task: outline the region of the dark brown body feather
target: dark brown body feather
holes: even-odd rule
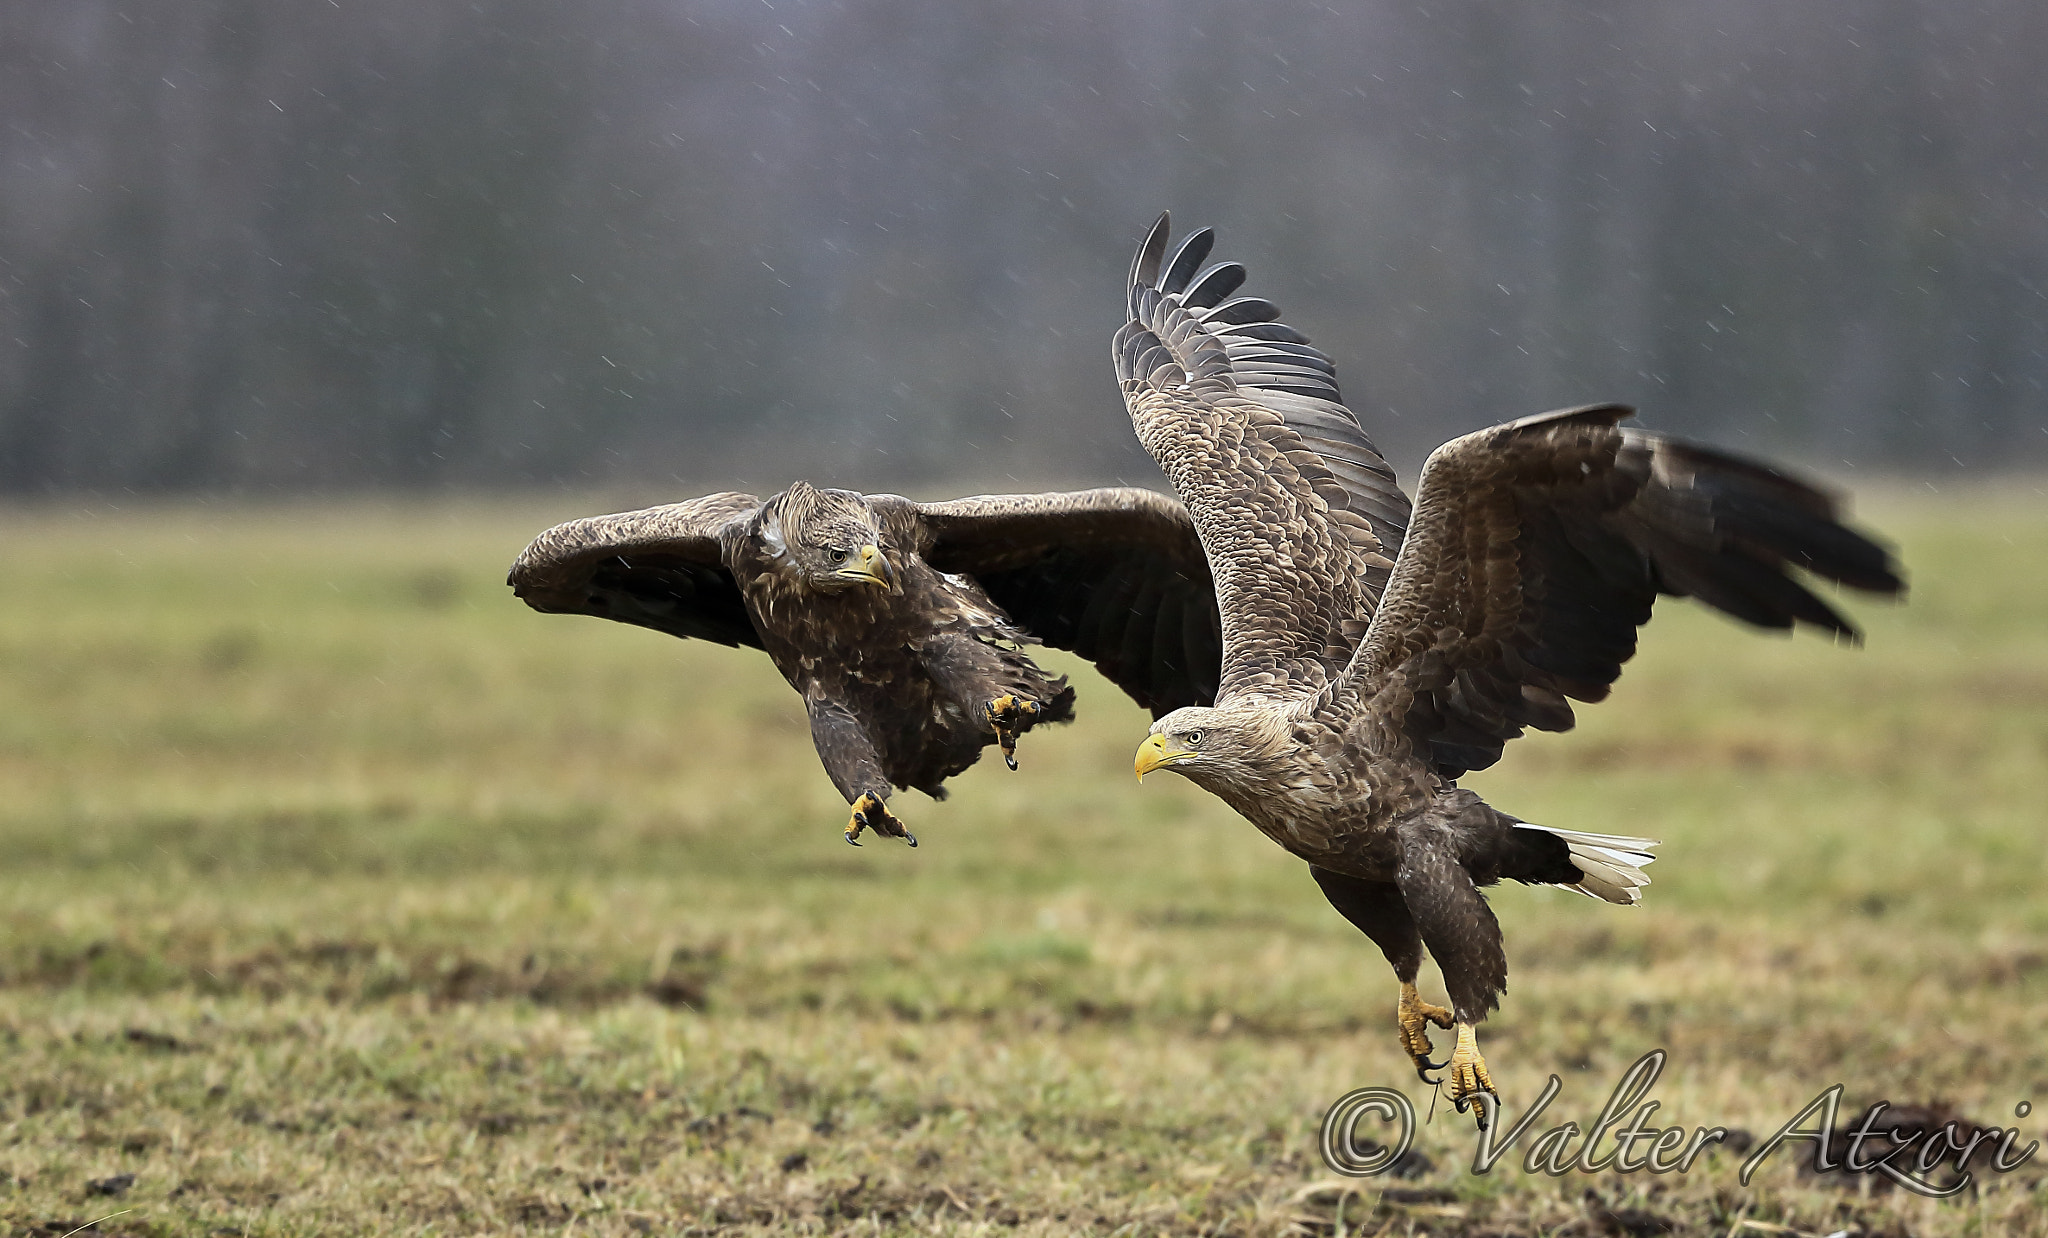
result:
[[[1023,649],[1036,641],[1007,617],[970,577],[945,577],[925,563],[913,546],[883,542],[897,581],[889,591],[855,590],[822,601],[786,578],[757,537],[737,530],[727,535],[726,557],[766,653],[807,705],[817,747],[827,772],[850,803],[867,791],[886,795],[886,783],[944,798],[943,781],[973,765],[993,736],[980,711],[985,702],[1008,693],[1043,703],[1047,712],[1019,728],[1071,720],[1075,694],[1064,678],[1047,675]]]

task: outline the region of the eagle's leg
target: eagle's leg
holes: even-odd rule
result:
[[[948,631],[926,642],[919,650],[925,669],[941,692],[960,708],[980,731],[992,734],[1010,770],[1018,768],[1015,752],[1019,735],[1038,722],[1061,720],[1070,715],[1072,693],[1063,680],[1050,680],[1019,650],[1003,650],[982,637]]]
[[[1433,1022],[1438,1028],[1449,1029],[1454,1026],[1453,1011],[1431,1004],[1422,999],[1412,979],[1402,982],[1397,1014],[1397,1020],[1402,1046],[1416,1066],[1418,1073],[1425,1081],[1429,1080],[1428,1071],[1442,1068],[1443,1064],[1430,1061],[1433,1050],[1426,1027]]]
[[[1013,771],[1018,768],[1015,750],[1021,723],[1027,726],[1045,713],[1046,707],[1040,702],[1005,692],[985,702],[983,708],[985,720],[994,734],[1007,766]]]
[[[1483,1060],[1478,1053],[1474,1028],[1495,1007],[1506,984],[1506,959],[1498,922],[1450,844],[1455,836],[1445,823],[1428,812],[1398,823],[1402,854],[1395,871],[1396,883],[1423,941],[1442,973],[1457,1026],[1457,1041],[1448,1066],[1448,1097],[1460,1113],[1473,1106],[1479,1093],[1498,1098]],[[1477,1120],[1483,1129],[1488,1122],[1489,1106],[1477,1105]]]
[[[892,787],[863,725],[845,704],[829,696],[824,686],[813,684],[804,692],[816,750],[829,777],[853,808],[843,836],[857,847],[859,835],[869,829],[882,836],[902,838],[915,848],[918,840],[885,805]]]
[[[1424,1002],[1414,982],[1422,956],[1422,940],[1399,888],[1392,883],[1366,880],[1312,865],[1310,871],[1334,908],[1382,949],[1400,984],[1397,1026],[1403,1051],[1409,1055],[1421,1079],[1434,1083],[1429,1073],[1444,1066],[1431,1060],[1432,1047],[1426,1029],[1430,1021],[1448,1030],[1452,1025],[1452,1011]]]

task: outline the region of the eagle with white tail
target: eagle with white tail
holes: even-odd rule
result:
[[[1749,623],[1782,630],[1800,622],[1853,641],[1853,627],[1794,577],[1797,570],[1884,595],[1903,589],[1889,552],[1841,523],[1835,497],[1766,466],[1621,425],[1632,410],[1610,403],[1548,413],[1469,434],[1437,449],[1422,471],[1413,510],[1338,393],[1331,361],[1261,298],[1229,298],[1246,276],[1239,263],[1205,265],[1213,235],[1199,230],[1169,256],[1165,215],[1142,244],[1129,280],[1129,317],[1112,350],[1132,424],[1190,512],[1213,576],[1222,624],[1220,682],[1212,704],[1181,708],[1157,720],[1135,758],[1138,774],[1169,768],[1212,792],[1309,865],[1331,904],[1382,949],[1401,983],[1397,1019],[1402,1045],[1422,1074],[1448,1066],[1448,1095],[1459,1109],[1495,1092],[1473,1030],[1499,1002],[1508,971],[1500,929],[1479,888],[1505,879],[1570,886],[1613,904],[1636,903],[1655,842],[1538,826],[1494,809],[1455,780],[1491,764],[1524,728],[1563,732],[1575,722],[1570,702],[1605,698],[1660,593],[1691,596]],[[1440,967],[1452,1008],[1424,1002],[1414,983],[1425,946]],[[1448,1063],[1431,1062],[1430,1024],[1457,1032]]]

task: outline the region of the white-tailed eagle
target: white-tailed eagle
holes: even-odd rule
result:
[[[1129,320],[1114,337],[1113,358],[1134,429],[1189,510],[1206,552],[1222,615],[1222,663],[1215,701],[1162,716],[1136,754],[1137,772],[1171,768],[1216,795],[1306,862],[1331,904],[1383,950],[1401,986],[1396,1019],[1403,1048],[1429,1080],[1428,1023],[1457,1031],[1447,1085],[1458,1108],[1494,1090],[1473,1032],[1505,990],[1506,960],[1499,927],[1479,888],[1505,879],[1566,885],[1614,903],[1636,903],[1653,842],[1537,826],[1493,809],[1455,779],[1490,765],[1524,728],[1563,732],[1575,722],[1569,701],[1599,702],[1617,679],[1658,594],[1689,595],[1753,625],[1782,629],[1803,623],[1851,640],[1855,630],[1795,577],[1801,571],[1874,593],[1897,594],[1903,583],[1887,550],[1842,524],[1836,498],[1773,468],[1620,424],[1632,411],[1611,403],[1547,413],[1469,434],[1435,450],[1422,472],[1412,513],[1336,388],[1333,364],[1264,299],[1228,297],[1245,279],[1238,263],[1204,266],[1213,237],[1199,230],[1169,256],[1165,215],[1142,243],[1129,281]],[[1440,967],[1452,1009],[1423,1002],[1414,980],[1425,946]]]

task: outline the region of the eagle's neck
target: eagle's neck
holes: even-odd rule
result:
[[[763,508],[749,532],[743,547],[751,568],[758,572],[767,572],[783,577],[793,584],[803,586],[804,582],[789,548],[779,503],[771,503]]]
[[[1327,859],[1340,849],[1340,835],[1349,832],[1353,817],[1372,813],[1373,793],[1353,777],[1339,731],[1287,708],[1261,708],[1238,716],[1232,761],[1201,771],[1196,780],[1288,850],[1313,862]]]
[[[740,586],[759,610],[784,604],[811,606],[827,595],[810,584],[789,550],[778,520],[771,515],[758,524],[733,563]]]

